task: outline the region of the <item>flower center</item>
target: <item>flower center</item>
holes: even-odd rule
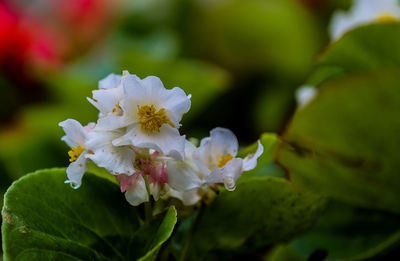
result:
[[[116,107],[112,109],[112,113],[116,115],[121,116],[123,111],[122,110],[121,106],[120,108],[120,104],[119,102],[114,106]]]
[[[76,161],[85,149],[86,148],[82,146],[78,146],[76,147],[72,147],[70,151],[68,151],[68,155],[70,156],[70,162],[72,162]]]
[[[390,13],[387,12],[379,14],[377,18],[376,19],[377,21],[382,23],[391,22],[396,22],[397,20],[397,18],[393,15]]]
[[[172,127],[174,128],[175,127],[169,119],[164,108],[162,108],[157,111],[154,105],[146,105],[142,106],[138,106],[139,123],[141,124],[141,129],[149,133],[157,131],[158,132],[159,132],[162,125],[164,124],[168,124]]]
[[[234,158],[231,154],[228,153],[227,155],[223,155],[220,159],[217,166],[220,168],[224,167],[228,162]]]

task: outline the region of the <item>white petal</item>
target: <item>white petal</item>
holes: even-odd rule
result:
[[[213,169],[217,167],[218,161],[220,156],[216,157],[211,153],[212,149],[212,142],[210,137],[209,137],[201,139],[200,147],[196,149],[197,150],[193,152],[193,158],[201,172],[203,172],[209,174],[211,168],[212,169]]]
[[[194,158],[197,164],[201,171],[205,173],[217,167],[220,160],[222,156],[226,156],[230,154],[234,157],[236,156],[238,148],[238,142],[236,137],[230,130],[223,128],[216,128],[210,131],[210,137],[204,138],[201,141],[200,146],[194,154]]]
[[[128,202],[132,205],[137,206],[144,202],[148,202],[149,198],[145,183],[145,181],[141,175],[139,175],[138,179],[135,185],[128,189],[125,193],[125,197]]]
[[[194,165],[196,163],[189,163],[185,157],[185,161],[177,160],[171,160],[167,161],[167,165],[166,169],[168,174],[168,184],[174,189],[180,191],[186,191],[195,188],[199,187],[205,183],[202,181],[201,176],[202,175],[199,171]]]
[[[234,157],[237,155],[238,147],[238,141],[236,137],[233,133],[233,132],[228,129],[224,128],[220,128],[218,127],[210,131],[210,135],[212,146],[212,151],[213,155],[220,156],[230,154]]]
[[[165,124],[160,128],[160,132],[156,132],[151,134],[147,134],[146,132],[142,131],[140,126],[141,125],[137,124],[130,127],[125,135],[119,138],[114,140],[113,143],[115,146],[130,145],[142,148],[147,148],[154,149],[164,154],[172,156],[178,159],[183,159],[184,157],[185,136],[180,136],[179,131],[166,124]]]
[[[201,198],[198,193],[198,191],[197,189],[193,189],[188,191],[181,192],[171,189],[170,192],[170,196],[176,198],[180,199],[185,206],[190,206],[196,204]]]
[[[242,175],[242,159],[238,158],[235,158],[231,160],[222,168],[217,168],[213,169],[208,177],[207,176],[206,182],[209,183],[224,183],[225,186],[227,190],[231,191],[235,189],[237,179]]]
[[[160,197],[161,191],[161,185],[158,183],[151,183],[153,184],[149,184],[149,189],[150,187],[151,194],[156,202],[157,201],[158,201]]]
[[[98,85],[99,89],[106,89],[113,88],[119,85],[121,81],[121,75],[117,75],[117,74],[112,73],[108,75],[108,76],[103,79],[99,81]]]
[[[87,160],[85,157],[85,153],[82,153],[78,158],[77,160],[71,163],[70,164],[66,170],[68,179],[65,183],[69,183],[76,189],[80,187],[82,178],[84,174],[87,170]]]
[[[196,146],[189,140],[185,140],[185,147],[184,152],[185,150],[185,156],[188,157],[192,157],[193,154],[196,150]]]
[[[149,76],[142,80],[138,78],[132,78],[128,76],[122,79],[122,83],[124,90],[124,100],[121,104],[122,109],[128,114],[123,116],[130,119],[124,120],[131,124],[138,121],[137,110],[137,106],[150,105],[154,105],[157,110],[163,108],[165,109],[170,120],[176,128],[180,126],[179,122],[184,114],[189,110],[191,104],[189,95],[188,97],[181,88],[176,87],[171,90],[166,90],[160,79],[154,76]]]
[[[68,119],[64,121],[59,123],[59,126],[62,127],[66,135],[62,137],[63,142],[64,141],[71,147],[83,146],[84,142],[86,138],[86,131],[78,121],[72,119]]]
[[[159,78],[155,76],[149,76],[141,80],[141,84],[145,90],[146,95],[142,98],[148,99],[152,99],[154,97],[158,97],[163,96],[166,90],[163,84]]]
[[[113,114],[109,114],[105,116],[99,118],[97,124],[97,129],[100,130],[116,130],[124,127],[130,124],[125,122],[126,118],[125,118],[122,116],[117,115]]]
[[[204,183],[205,178],[206,178],[210,171],[207,169],[205,174],[197,167],[197,163],[193,157],[194,153],[196,152],[196,148],[191,142],[186,140],[185,143],[185,156],[184,160],[168,160],[166,163],[166,168],[168,175],[168,183],[174,190],[183,191],[190,190],[202,186]]]
[[[247,171],[251,170],[255,168],[257,164],[257,160],[262,154],[264,150],[264,148],[260,141],[258,139],[258,146],[256,152],[248,155],[243,159],[243,164],[242,169],[243,171]]]
[[[117,104],[119,104],[123,97],[123,91],[122,87],[117,87],[113,88],[96,90],[92,91],[94,101],[93,99],[87,98],[89,102],[93,105],[104,115],[109,114],[107,113],[112,113],[114,109],[116,109]]]
[[[141,80],[137,76],[133,75],[127,75],[122,79],[123,93],[124,98],[121,102],[120,105],[124,113],[121,117],[123,122],[127,125],[136,123],[139,121],[138,110],[138,106],[147,105],[152,104],[152,101],[147,99],[146,88],[142,84]]]
[[[112,140],[120,136],[121,131],[93,131],[88,134],[88,138],[85,144],[86,151],[90,151],[86,157],[91,160],[97,165],[106,169],[111,173],[115,175],[123,174],[128,175],[132,175],[135,171],[133,164],[135,157],[135,153],[131,148],[127,146],[123,146],[117,147],[112,145]]]
[[[180,125],[179,123],[182,118],[183,115],[188,112],[191,106],[191,95],[186,95],[184,91],[181,88],[177,87],[172,88],[174,89],[169,90],[168,89],[162,97],[162,101],[160,101],[160,107],[164,108],[169,112],[169,116],[171,121],[175,126],[175,127],[179,127]]]

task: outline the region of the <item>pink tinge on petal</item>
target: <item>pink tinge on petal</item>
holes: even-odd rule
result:
[[[121,192],[125,192],[128,189],[134,186],[137,182],[139,175],[138,176],[137,173],[134,174],[130,176],[128,176],[123,174],[115,176],[120,184],[120,186]]]
[[[167,173],[165,169],[165,164],[162,163],[161,165],[161,169],[159,178],[159,182],[163,184],[168,183],[168,177]]]
[[[137,170],[137,174],[139,171],[141,175],[148,175],[148,180],[149,184],[157,183],[164,184],[168,182],[168,177],[167,173],[165,169],[165,164],[157,160],[157,156],[159,155],[159,151],[153,151],[155,152],[151,153],[150,158],[140,158],[139,161],[139,166],[136,166],[142,170],[138,171]]]
[[[163,184],[168,183],[168,177],[167,173],[165,169],[165,164],[163,163],[157,163],[152,165],[151,169],[149,169],[149,182],[150,184],[154,183],[158,183]]]
[[[93,130],[96,126],[96,124],[92,122],[83,127],[86,132],[88,133]]]

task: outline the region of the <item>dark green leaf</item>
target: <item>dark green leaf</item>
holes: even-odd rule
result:
[[[274,243],[285,241],[309,228],[320,214],[325,204],[325,199],[310,193],[296,190],[292,185],[282,178],[263,177],[255,178],[239,184],[234,192],[223,191],[213,202],[202,211],[194,222],[194,228],[187,255],[189,260],[226,260],[237,254],[245,254],[257,249],[262,249]]]
[[[400,52],[398,48],[400,44],[400,23],[377,23],[359,27],[346,33],[342,38],[332,44],[323,55],[319,58],[316,69],[307,82],[308,84],[317,85],[321,83],[325,80],[338,75],[356,71],[367,70],[390,66],[400,66]]]
[[[311,230],[301,237],[295,240],[292,244],[296,249],[304,258],[308,258],[311,254],[318,250],[326,253],[329,260],[362,260],[382,254],[400,245],[400,230],[399,217],[396,215],[370,210],[356,208],[336,202],[330,202],[328,208]]]
[[[138,217],[138,208],[133,207],[128,204],[119,190],[118,186],[104,179],[86,173],[81,189],[75,190],[63,182],[66,178],[65,169],[50,169],[37,172],[24,176],[10,187],[5,196],[2,231],[4,252],[5,259],[10,260],[135,260],[141,258],[141,260],[153,260],[162,243],[166,241],[171,234],[176,222],[176,211],[172,206],[165,215],[159,216],[149,223],[142,225]]]
[[[296,251],[291,245],[278,245],[269,253],[265,259],[265,261],[305,261],[306,259],[304,258],[298,253]]]
[[[400,207],[398,203],[400,199],[400,177],[398,173],[400,166],[399,156],[400,144],[400,83],[398,70],[373,71],[334,79],[322,86],[316,98],[307,106],[297,112],[282,138],[284,142],[278,159],[288,170],[291,178],[295,184],[305,187],[313,191],[353,204],[370,208],[384,209],[400,213]]]
[[[258,158],[257,162],[257,166],[253,170],[243,173],[243,176],[239,180],[240,183],[250,178],[263,176],[284,177],[284,172],[280,167],[273,163],[275,158],[276,152],[279,146],[279,139],[277,135],[272,133],[265,133],[260,136],[260,141],[264,148],[263,154]],[[240,150],[237,157],[245,158],[249,153],[253,153],[257,150],[258,142],[256,142]]]

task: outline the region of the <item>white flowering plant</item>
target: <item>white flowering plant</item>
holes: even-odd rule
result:
[[[93,68],[93,61],[73,72],[65,71],[53,79],[54,86],[65,85],[61,96],[66,96],[65,109],[54,118],[46,117],[51,110],[43,114],[32,112],[36,119],[57,131],[36,131],[57,143],[59,151],[53,150],[50,144],[34,139],[28,124],[21,126],[27,136],[20,146],[1,142],[0,157],[6,159],[7,167],[16,173],[51,166],[65,167],[39,170],[21,177],[9,187],[4,197],[2,233],[4,260],[241,260],[273,261],[290,260],[397,260],[399,241],[399,187],[400,77],[400,30],[398,1],[354,0],[346,11],[333,11],[329,28],[324,28],[325,48],[316,51],[312,28],[307,27],[309,13],[299,8],[301,4],[318,11],[313,18],[318,19],[320,8],[340,1],[282,1],[235,0],[231,1],[194,1],[203,8],[196,20],[198,43],[222,67],[205,65],[188,57],[179,58],[168,37],[154,37],[139,45],[150,52],[134,56],[131,48],[123,48],[113,67],[108,64],[112,52],[106,52],[107,67],[96,57],[99,67]],[[45,163],[35,168],[9,167],[16,158],[11,155],[19,149],[24,167],[46,157]],[[158,45],[148,45],[163,38],[174,54],[159,53]],[[312,57],[316,58],[312,68],[307,67]],[[130,73],[119,68],[136,68]],[[257,137],[264,130],[273,130],[277,133],[263,133]],[[0,136],[0,142],[13,136]],[[150,60],[161,54],[162,60]],[[257,17],[267,17],[260,24]],[[159,20],[150,22],[155,27]]]
[[[158,77],[150,76],[143,79],[124,71],[122,75],[111,74],[99,82],[99,89],[93,91],[93,99],[87,98],[99,111],[99,119],[94,123],[90,123],[83,127],[77,120],[67,119],[59,124],[64,130],[66,135],[62,139],[72,148],[68,153],[71,162],[66,171],[68,178],[66,182],[78,190],[82,183],[82,178],[87,169],[87,165],[91,160],[96,166],[106,169],[120,184],[121,192],[125,192],[126,199],[131,205],[136,206],[146,202],[172,197],[180,199],[184,205],[193,205],[201,201],[203,196],[209,190],[218,189],[218,184],[224,184],[227,190],[234,190],[236,182],[244,171],[249,171],[255,168],[257,164],[257,160],[263,152],[263,146],[259,141],[256,151],[243,158],[236,158],[239,144],[236,137],[229,129],[219,128],[212,129],[209,137],[202,139],[199,148],[194,145],[179,133],[180,122],[185,113],[189,111],[191,103],[191,95],[186,95],[184,91],[178,87],[169,90],[165,88]]]
[[[13,186],[22,187],[27,186],[25,193],[41,191],[33,213],[40,209],[46,212],[43,224],[47,227],[35,228],[42,225],[30,219],[36,216],[22,214],[24,222],[18,225],[19,213],[11,210],[13,203],[7,201],[4,215],[6,221],[5,234],[13,234],[17,225],[18,237],[28,236],[25,242],[30,245],[26,252],[6,245],[5,250],[8,256],[18,255],[41,256],[43,252],[43,241],[56,231],[63,233],[56,241],[67,237],[72,246],[58,248],[50,241],[47,247],[53,259],[58,259],[70,254],[85,260],[153,260],[161,255],[166,255],[179,260],[194,260],[206,258],[207,253],[216,246],[226,248],[223,238],[238,239],[237,230],[242,238],[263,234],[270,238],[270,229],[278,229],[283,224],[273,215],[266,219],[258,207],[268,206],[279,197],[289,197],[275,212],[290,219],[290,229],[282,233],[283,238],[290,238],[293,234],[308,228],[321,211],[325,203],[324,199],[310,193],[297,192],[292,189],[287,181],[262,177],[257,174],[263,167],[271,164],[279,141],[275,134],[265,134],[255,143],[243,150],[239,150],[239,142],[233,132],[225,128],[217,127],[211,130],[209,136],[201,139],[188,139],[180,133],[181,120],[191,107],[191,95],[178,87],[167,89],[158,77],[149,76],[142,79],[124,70],[121,75],[111,74],[101,80],[88,101],[98,110],[98,120],[83,125],[72,118],[59,123],[65,134],[61,139],[69,146],[69,166],[65,169],[53,169],[40,171],[19,180]],[[234,229],[247,223],[239,213],[244,206],[247,211],[254,212],[252,229]],[[309,205],[314,203],[319,206],[308,213],[307,222],[296,220],[296,213],[303,213]],[[51,191],[59,191],[55,196],[42,186],[42,179],[51,186]],[[211,236],[217,240],[210,245],[203,239]],[[283,209],[294,206],[295,212],[288,214]],[[277,224],[272,227],[264,226],[269,219]],[[254,247],[261,247],[265,244],[258,240]],[[216,221],[222,221],[221,225],[206,225]],[[283,176],[281,169],[271,171]],[[23,213],[29,210],[29,205],[22,208]],[[203,234],[211,228],[217,228],[208,232],[205,238]],[[39,251],[32,248],[36,241]],[[87,250],[83,251],[82,244],[87,246]],[[11,190],[8,197],[14,198]],[[61,232],[66,229],[70,232]]]

